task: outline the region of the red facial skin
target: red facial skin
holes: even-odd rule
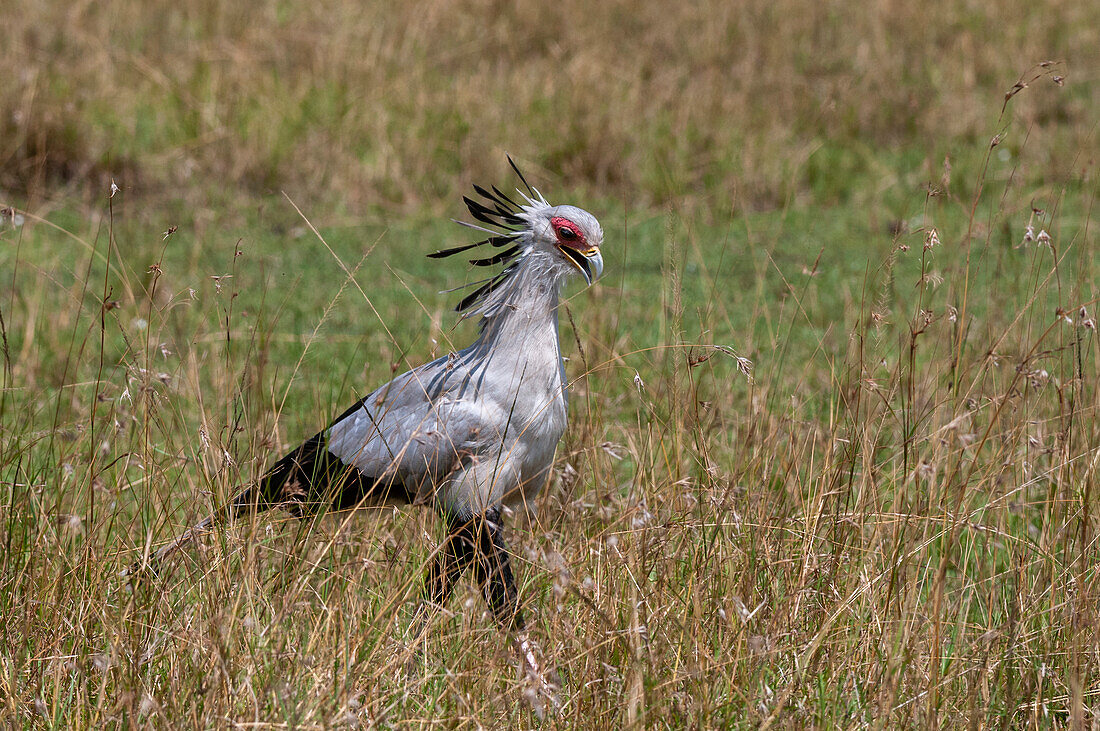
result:
[[[581,251],[589,249],[590,247],[583,233],[577,225],[566,217],[551,217],[551,224],[556,237],[560,245],[566,246]],[[568,232],[563,237],[563,230],[567,232],[572,231],[573,236],[570,238]]]

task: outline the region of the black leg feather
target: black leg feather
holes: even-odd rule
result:
[[[499,508],[487,512],[484,518],[479,521],[479,546],[475,574],[486,599],[496,619],[507,629],[517,631],[524,629],[525,621],[520,609],[518,592],[510,564],[509,554],[503,540]]]
[[[440,608],[445,604],[453,590],[455,584],[476,557],[477,545],[472,522],[467,522],[449,528],[447,536],[439,548],[425,575],[422,607]]]
[[[475,576],[497,621],[507,629],[515,631],[522,630],[525,624],[507,550],[504,544],[499,519],[499,509],[491,509],[483,515],[468,519],[448,518],[448,534],[426,570],[422,600],[413,622],[414,636],[418,636],[426,627],[429,611],[436,611],[444,605],[452,592],[456,582],[470,565],[474,566]]]

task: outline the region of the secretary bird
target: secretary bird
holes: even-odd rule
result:
[[[477,266],[503,265],[500,271],[479,283],[455,308],[463,318],[480,315],[479,335],[470,346],[404,373],[360,400],[324,429],[290,452],[224,506],[151,556],[152,567],[199,535],[251,511],[282,507],[302,518],[325,508],[338,510],[396,502],[433,505],[447,523],[446,537],[428,564],[413,627],[421,631],[431,611],[443,607],[459,577],[471,566],[496,620],[515,635],[522,660],[541,678],[531,645],[523,633],[524,620],[501,528],[502,505],[528,503],[549,480],[554,454],[567,422],[567,384],[557,332],[560,289],[571,276],[579,273],[590,286],[602,273],[602,230],[594,215],[571,205],[550,205],[508,159],[527,192],[517,190],[520,203],[493,186],[490,191],[475,184],[476,198],[462,198],[476,223],[458,223],[489,235],[484,240],[428,254],[435,259],[486,246],[500,251],[469,262]]]

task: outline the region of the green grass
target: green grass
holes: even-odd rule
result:
[[[249,12],[186,2],[165,6],[30,7],[5,23],[10,74],[0,84],[0,206],[15,205],[24,223],[0,215],[0,305],[3,365],[0,417],[0,717],[19,727],[407,727],[1086,727],[1099,719],[1096,508],[1099,453],[1096,235],[1095,90],[1089,79],[1091,5],[1054,12],[1014,2],[1000,14],[947,1],[931,10],[880,0],[865,13],[784,1],[730,11],[719,3],[668,11],[606,4],[561,34],[563,10],[440,8],[407,11],[273,5]],[[478,273],[424,255],[468,238],[454,223],[469,181],[510,185],[502,150],[515,151],[548,198],[593,210],[605,228],[605,276],[594,288],[569,290],[561,337],[571,383],[571,425],[558,452],[557,479],[534,522],[509,521],[508,534],[533,632],[562,681],[562,709],[539,720],[508,649],[473,585],[454,596],[411,675],[405,634],[424,564],[443,532],[432,512],[414,508],[298,522],[277,514],[212,535],[157,579],[129,590],[117,572],[191,523],[356,399],[400,371],[469,342],[475,324],[455,321],[449,289]],[[1027,225],[1050,234],[1050,246],[1023,242]],[[999,118],[1004,94],[1018,78],[1028,82]]]
[[[775,714],[786,725],[929,724],[933,718],[1061,725],[1093,704],[1091,609],[1095,551],[1089,515],[1095,481],[1096,338],[1078,322],[1079,305],[1095,310],[1088,182],[1070,183],[1040,202],[1057,249],[1020,245],[1035,197],[1007,185],[1013,166],[992,164],[973,218],[966,191],[928,197],[917,188],[887,190],[877,212],[844,202],[736,216],[726,223],[596,204],[605,222],[607,274],[597,287],[570,295],[562,338],[574,382],[573,421],[558,464],[576,471],[548,498],[538,523],[511,532],[536,630],[562,677],[565,725],[754,725]],[[235,718],[320,726],[342,720],[531,723],[495,628],[472,592],[455,598],[416,683],[398,673],[402,630],[420,569],[440,531],[426,511],[336,518],[304,526],[276,519],[218,537],[165,581],[128,594],[115,574],[144,549],[188,525],[279,453],[391,374],[469,340],[472,324],[455,324],[442,289],[462,283],[467,271],[422,256],[464,235],[437,218],[315,220],[318,238],[285,198],[271,197],[220,222],[168,211],[154,226],[138,195],[124,191],[83,219],[64,211],[4,232],[6,385],[3,398],[8,711],[23,722],[208,724]],[[716,344],[755,361],[751,381]],[[958,367],[955,358],[964,292],[968,327]],[[940,242],[925,250],[930,225]],[[1057,323],[1057,306],[1074,322]]]

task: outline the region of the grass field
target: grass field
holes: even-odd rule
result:
[[[0,715],[10,727],[121,727],[1012,728],[1100,728],[1100,555],[1096,518],[1100,477],[1097,194],[1100,4],[874,0],[857,10],[846,3],[557,4],[554,9],[459,1],[399,9],[329,0],[306,5],[118,2],[21,4],[0,27],[0,259]],[[508,151],[552,202],[573,202],[595,212],[605,228],[605,277],[589,290],[569,290],[561,337],[572,387],[570,425],[537,520],[507,526],[532,631],[562,682],[560,711],[537,708],[475,586],[465,584],[436,625],[419,673],[406,674],[406,632],[423,567],[443,530],[430,510],[407,509],[296,522],[281,513],[211,536],[155,581],[129,589],[117,574],[146,550],[168,540],[361,395],[400,371],[469,342],[475,326],[456,322],[447,290],[477,274],[423,255],[468,238],[453,222],[472,182],[510,186]]]

